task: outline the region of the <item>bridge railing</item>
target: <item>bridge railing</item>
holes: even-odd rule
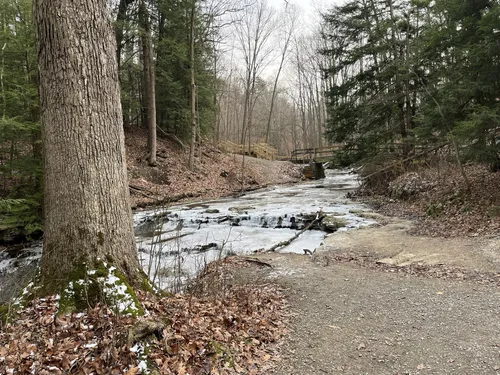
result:
[[[333,145],[315,148],[299,149],[293,150],[291,153],[291,160],[299,161],[303,161],[312,160],[317,158],[333,156],[334,153],[343,149],[345,146],[341,144],[335,144]]]
[[[334,156],[338,152],[344,150],[346,146],[343,144],[336,144],[328,146],[315,148],[296,149],[291,152],[290,160],[295,161],[305,161],[317,159],[326,158]],[[378,151],[380,152],[397,153],[402,154],[405,149],[405,144],[396,142],[394,143],[388,143],[384,145],[378,145]],[[420,152],[426,148],[421,145],[412,145],[412,152]]]

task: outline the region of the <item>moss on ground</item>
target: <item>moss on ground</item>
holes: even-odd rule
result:
[[[216,341],[210,341],[210,346],[212,349],[216,358],[216,361],[221,360],[226,363],[231,367],[235,367],[235,362],[233,357],[230,351],[225,346],[220,343]]]

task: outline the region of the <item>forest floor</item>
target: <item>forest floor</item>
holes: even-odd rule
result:
[[[138,208],[174,202],[186,199],[198,199],[217,198],[255,189],[277,184],[293,183],[301,180],[302,174],[298,166],[288,162],[264,160],[251,157],[232,154],[226,154],[208,144],[202,145],[196,154],[194,170],[190,170],[188,166],[189,156],[189,148],[181,146],[179,142],[158,138],[157,151],[157,167],[148,167],[147,160],[146,133],[144,129],[133,127],[127,127],[125,133],[125,139],[127,154],[127,161],[132,207]]]

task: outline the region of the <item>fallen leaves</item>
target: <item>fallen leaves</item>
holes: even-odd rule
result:
[[[146,157],[148,153],[146,144],[147,130],[135,127],[126,127],[125,136],[129,182],[131,186],[131,199],[134,207],[144,207],[161,201],[166,203],[188,198],[215,198],[229,195],[242,189],[262,187],[273,184],[296,182],[302,178],[300,167],[289,162],[275,161],[245,157],[245,168],[242,174],[242,155],[225,154],[207,144],[201,146],[201,153],[196,155],[195,167],[193,171],[188,168],[189,150],[181,148],[173,142],[159,138],[157,147],[158,153],[164,156],[157,159],[157,168],[152,168],[147,164]]]
[[[63,315],[57,315],[57,299],[53,297],[34,300],[20,313],[19,317],[0,332],[0,373],[29,374],[142,374],[145,353],[152,364],[163,374],[199,375],[204,374],[262,374],[268,372],[277,356],[277,342],[286,333],[287,305],[284,296],[277,286],[269,284],[246,284],[217,286],[218,297],[208,293],[195,296],[191,294],[171,296],[159,299],[147,294],[139,292],[140,301],[147,310],[147,315],[141,319],[119,316],[102,304],[82,313]],[[218,271],[259,266],[234,258],[229,258],[212,267]],[[210,271],[206,275],[214,275]],[[136,342],[141,336],[140,343]],[[146,331],[149,335],[144,337]]]
[[[400,179],[412,176],[419,175],[419,181],[426,181],[427,188],[405,199],[392,199],[391,197],[378,195],[362,199],[376,206],[378,210],[387,215],[403,217],[418,218],[419,222],[415,227],[414,234],[436,237],[454,237],[467,236],[476,237],[484,235],[497,235],[500,230],[500,185],[500,173],[489,171],[485,165],[471,164],[464,167],[471,185],[470,192],[465,192],[463,186],[463,179],[458,168],[451,164],[441,161],[437,167],[427,167],[402,175]]]

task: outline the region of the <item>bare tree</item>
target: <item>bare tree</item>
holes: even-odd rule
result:
[[[197,130],[196,105],[196,92],[195,69],[195,24],[196,4],[196,0],[192,0],[191,8],[190,13],[190,55],[190,97],[191,119],[191,139],[189,159],[189,167],[192,171],[194,168],[194,162],[196,142]]]
[[[245,8],[242,18],[236,22],[236,37],[243,56],[245,69],[244,76],[244,106],[242,123],[241,144],[245,144],[245,138],[248,134],[249,143],[250,145],[251,135],[252,112],[251,108],[255,98],[255,85],[258,76],[269,63],[269,58],[272,52],[269,44],[272,34],[275,30],[275,14],[274,9],[268,6],[266,0],[257,0],[252,7]]]
[[[148,9],[145,0],[139,0],[139,21],[141,29],[141,38],[143,57],[144,91],[144,102],[143,107],[145,107],[148,132],[148,138],[147,142],[148,150],[148,163],[151,167],[156,165],[156,109],[155,86],[154,54],[153,49],[151,26]]]
[[[44,203],[45,207],[44,246],[41,264],[41,279],[47,293],[56,292],[67,283],[74,271],[86,265],[92,267],[100,259],[113,264],[126,275],[132,283],[137,282],[140,272],[132,225],[125,161],[125,152],[117,68],[115,39],[106,0],[83,0],[76,2],[69,0],[34,0],[34,17],[37,31],[40,84],[41,117],[44,148]]]
[[[321,58],[317,51],[319,47],[316,43],[320,36],[313,34],[296,38],[294,42],[294,59],[293,57],[296,84],[294,88],[291,92],[297,107],[300,114],[300,125],[302,132],[302,147],[320,147],[323,142],[323,130],[325,119],[325,107],[323,86],[321,76]]]
[[[271,123],[275,102],[279,78],[289,51],[289,47],[292,40],[293,34],[296,29],[296,26],[298,18],[298,8],[292,4],[286,3],[284,10],[280,15],[279,20],[280,18],[279,31],[278,44],[281,44],[281,56],[278,70],[275,77],[271,100],[269,113],[266,130],[265,142],[268,143],[271,129]]]
[[[118,70],[120,70],[121,64],[121,58],[123,46],[124,30],[124,24],[126,20],[128,7],[135,0],[120,0],[118,6],[115,24],[115,34],[117,49],[116,47],[117,62],[118,66]]]

